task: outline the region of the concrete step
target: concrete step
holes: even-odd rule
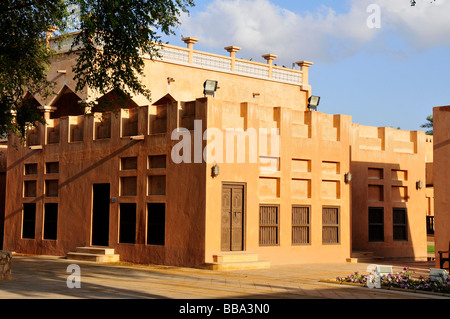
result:
[[[244,253],[238,253],[234,252],[236,253],[226,253],[213,255],[213,261],[216,263],[220,263],[239,262],[251,262],[258,261],[258,254]]]
[[[75,252],[69,252],[66,257],[67,259],[84,261],[99,262],[116,262],[120,260],[120,256],[114,253],[114,249],[105,247],[77,247]]]
[[[224,271],[237,270],[261,269],[266,269],[270,268],[270,262],[266,261],[254,261],[250,262],[236,262],[214,263],[206,263],[204,266],[205,269],[214,270]]]
[[[241,252],[221,252],[223,253],[213,254],[213,263],[206,263],[204,268],[212,270],[235,270],[258,269],[265,269],[270,268],[270,262],[266,261],[259,261],[258,254],[253,253]]]
[[[76,252],[83,253],[91,254],[106,255],[113,255],[115,252],[113,248],[101,247],[76,247]]]
[[[116,254],[112,255],[93,254],[89,253],[70,252],[68,253],[67,254],[67,259],[76,260],[86,261],[99,262],[116,262],[120,260],[120,256]]]
[[[374,256],[370,257],[351,257],[346,259],[347,262],[352,263],[371,263],[382,262],[384,259],[384,257],[381,257]]]

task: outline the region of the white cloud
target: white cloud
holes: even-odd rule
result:
[[[251,57],[261,61],[261,55],[271,53],[279,55],[278,61],[289,63],[301,60],[321,61],[326,62],[351,56],[357,52],[368,48],[375,49],[380,52],[392,53],[392,49],[387,47],[379,47],[389,42],[379,39],[394,35],[399,37],[413,49],[424,49],[440,45],[450,45],[450,18],[450,1],[439,0],[429,3],[433,0],[416,0],[416,6],[411,7],[408,0],[350,0],[350,8],[347,12],[339,13],[329,7],[321,6],[314,12],[293,12],[283,8],[268,0],[214,0],[203,11],[191,16],[182,16],[181,33],[199,38],[203,47],[218,48],[233,45],[240,46],[242,50],[240,54],[245,54],[247,59]],[[381,29],[372,29],[367,26],[367,20],[370,14],[366,8],[371,4],[377,4],[381,10]]]
[[[420,49],[424,49],[437,46],[450,46],[450,38],[448,35],[450,32],[450,2],[443,0],[416,0],[416,4],[414,7],[401,5],[403,1],[378,0],[383,13],[383,18],[386,22],[387,31],[397,33],[414,48]]]

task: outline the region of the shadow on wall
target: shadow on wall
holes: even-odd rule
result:
[[[414,166],[414,161],[410,162],[409,166],[389,163],[363,162],[351,161],[352,183],[352,239],[353,251],[370,251],[382,257],[426,257],[426,250],[422,251],[422,246],[417,246],[417,238],[424,238],[424,245],[426,249],[426,221],[425,172],[420,173],[421,168]],[[417,182],[421,179],[423,183],[422,189],[418,187]]]

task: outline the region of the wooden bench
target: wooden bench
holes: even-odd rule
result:
[[[448,266],[449,272],[450,270],[450,241],[449,244],[449,250],[445,251],[438,251],[439,256],[440,268],[440,269],[444,269],[444,267],[443,267],[445,262],[448,262],[449,265]],[[447,258],[443,257],[444,254],[447,254]]]

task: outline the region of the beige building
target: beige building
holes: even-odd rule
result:
[[[311,88],[307,81],[311,62],[301,61],[294,70],[275,66],[273,54],[262,55],[268,63],[259,63],[236,58],[237,47],[225,47],[230,55],[222,56],[194,50],[195,38],[185,38],[187,48],[164,45],[161,60],[146,60],[144,83],[152,92],[152,102],[138,96],[127,102],[126,108],[103,117],[94,111],[89,117],[78,105],[81,100],[116,101],[118,92],[100,96],[91,91],[75,92],[71,69],[74,57],[63,52],[52,64],[49,76],[56,84],[58,94],[47,99],[32,97],[48,121],[28,133],[26,145],[13,148],[20,141],[12,136],[8,141],[6,184],[5,232],[3,248],[17,252],[66,256],[80,247],[109,247],[125,261],[196,267],[227,267],[229,262],[243,262],[241,266],[264,267],[274,264],[347,261],[359,251],[370,252],[380,256],[425,259],[427,199],[425,166],[431,145],[425,133],[364,126],[352,123],[351,116],[326,114],[308,109]],[[204,94],[207,79],[219,84],[214,93]]]

